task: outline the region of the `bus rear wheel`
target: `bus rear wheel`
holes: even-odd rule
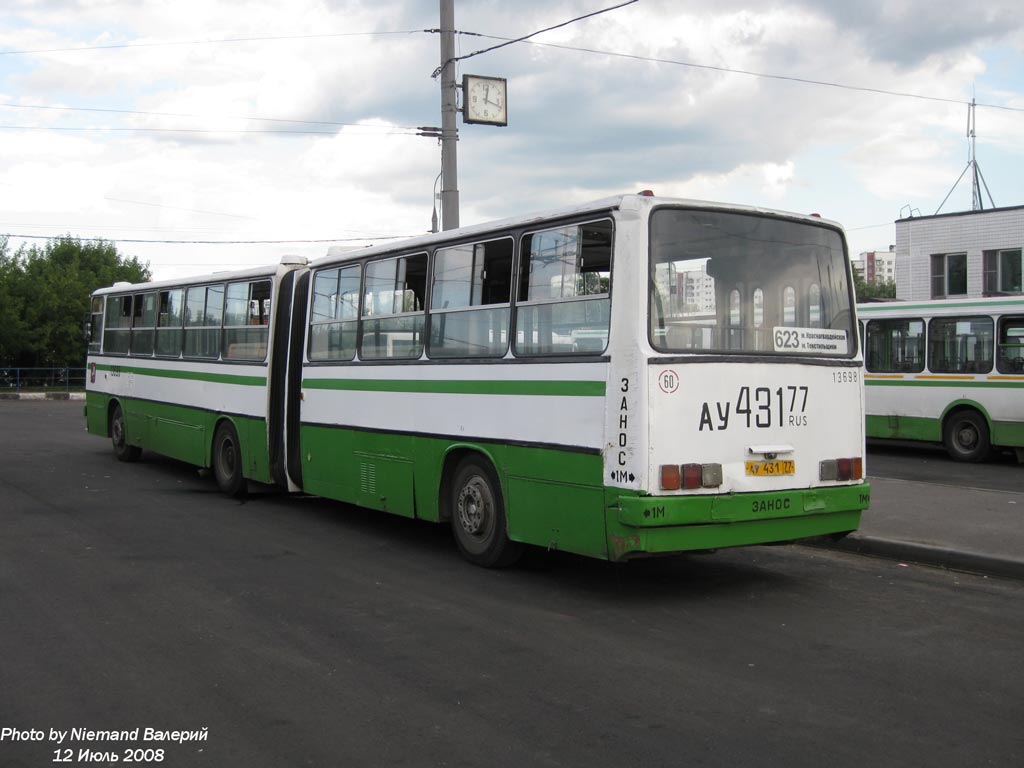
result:
[[[245,494],[246,483],[242,470],[243,466],[241,450],[236,430],[230,422],[224,421],[216,429],[213,443],[212,460],[214,475],[219,488],[225,494],[232,497],[239,497]]]
[[[963,410],[950,415],[944,424],[943,441],[948,454],[955,460],[967,462],[979,462],[985,460],[991,452],[990,434],[986,419],[975,410]]]
[[[487,463],[475,458],[467,458],[460,463],[453,477],[450,507],[451,524],[457,544],[463,556],[471,562],[484,567],[504,567],[512,564],[522,555],[522,545],[509,539],[507,535],[507,525],[500,485],[494,471]]]
[[[123,462],[133,462],[138,460],[141,455],[141,448],[128,442],[124,415],[120,404],[115,404],[111,415],[110,432],[113,450],[116,458]]]

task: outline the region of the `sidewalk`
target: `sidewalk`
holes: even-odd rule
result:
[[[826,545],[840,550],[1002,577],[1024,580],[1024,466],[1021,470],[1021,490],[1017,492],[992,491],[950,486],[945,488],[942,506],[925,503],[922,490],[927,484],[912,481],[868,477],[872,488],[872,506],[864,512],[859,530],[840,542]]]
[[[0,399],[7,400],[85,400],[85,392],[50,391],[52,392],[0,392]]]

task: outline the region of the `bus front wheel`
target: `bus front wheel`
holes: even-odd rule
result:
[[[141,454],[141,448],[128,442],[124,415],[120,404],[115,404],[111,415],[110,430],[113,452],[118,460],[124,462],[133,462],[138,460]]]
[[[219,488],[225,494],[232,497],[239,497],[243,495],[246,489],[246,483],[242,471],[242,455],[236,430],[230,422],[224,421],[217,427],[214,438],[212,454],[212,460],[214,475]]]
[[[507,525],[500,485],[492,467],[476,458],[467,458],[460,463],[453,477],[450,505],[451,524],[457,544],[464,557],[475,564],[487,567],[503,567],[513,564],[522,553],[522,545],[511,541],[507,535]]]
[[[986,419],[975,410],[963,410],[950,415],[944,425],[943,441],[948,454],[955,460],[967,462],[980,462],[987,458],[991,450],[990,435]]]

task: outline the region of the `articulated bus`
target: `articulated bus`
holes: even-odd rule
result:
[[[911,302],[866,303],[859,306],[864,341],[866,373],[867,436],[874,438],[893,438],[943,443],[949,455],[959,461],[980,462],[989,456],[993,448],[1014,448],[1019,459],[1024,461],[1024,296]]]
[[[742,207],[656,198],[646,194],[617,197],[555,212],[455,230],[308,262],[287,258],[277,267],[177,281],[113,286],[93,293],[86,410],[89,432],[111,438],[118,459],[135,460],[143,448],[211,469],[223,491],[242,494],[249,479],[405,516],[450,524],[462,555],[481,566],[509,565],[527,544],[612,560],[844,534],[856,529],[870,494],[864,479],[863,375],[845,237],[837,225],[817,218]]]

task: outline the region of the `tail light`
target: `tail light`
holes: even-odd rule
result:
[[[819,480],[824,481],[842,481],[861,480],[863,476],[863,457],[858,457],[824,460],[819,463]]]
[[[693,463],[681,465],[660,465],[661,490],[677,490],[681,489],[692,490],[700,488],[712,488],[722,486],[722,464],[712,463],[705,464]]]

